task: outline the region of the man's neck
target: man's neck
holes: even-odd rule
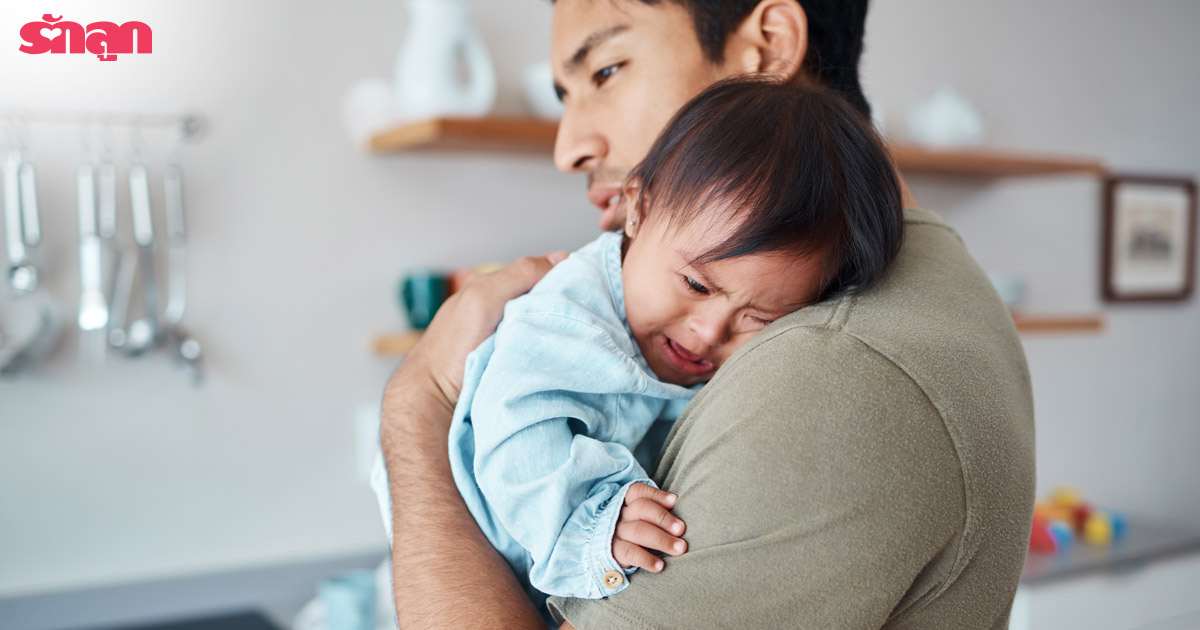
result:
[[[909,188],[902,175],[897,173],[898,182],[900,187],[902,206],[905,208],[916,208],[920,206],[911,190]]]

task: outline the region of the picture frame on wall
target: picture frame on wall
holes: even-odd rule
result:
[[[1146,175],[1111,175],[1105,181],[1102,256],[1102,289],[1105,299],[1112,302],[1155,301],[1176,301],[1188,299],[1192,294],[1195,282],[1197,215],[1197,185],[1195,179]]]

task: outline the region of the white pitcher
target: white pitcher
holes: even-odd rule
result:
[[[490,111],[496,95],[496,77],[488,54],[481,40],[470,24],[468,7],[460,0],[408,0],[408,17],[406,30],[396,62],[394,91],[399,114],[407,118],[418,118],[438,116],[481,116]]]

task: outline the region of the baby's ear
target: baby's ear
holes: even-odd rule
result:
[[[621,203],[625,218],[624,229],[625,234],[631,238],[635,238],[645,218],[645,207],[641,180],[631,176],[623,183]]]

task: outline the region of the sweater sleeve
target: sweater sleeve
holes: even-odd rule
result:
[[[680,496],[675,513],[688,524],[689,553],[669,560],[663,573],[639,575],[635,585],[620,597],[603,601],[551,598],[550,607],[578,628],[739,627],[871,628],[892,627],[942,588],[958,553],[957,541],[965,516],[961,467],[938,411],[901,369],[848,336],[801,330],[762,345],[731,366],[698,395],[664,453],[662,487]],[[906,596],[915,603],[897,607]]]
[[[639,395],[646,387],[645,375],[630,356],[619,349],[608,332],[597,326],[564,316],[519,314],[506,318],[497,333],[494,352],[480,380],[469,413],[475,436],[474,468],[478,485],[498,521],[531,556],[530,581],[534,587],[549,594],[594,599],[622,591],[628,581],[615,588],[606,587],[602,576],[620,568],[612,556],[611,542],[626,491],[634,482],[653,484],[630,450],[660,413],[666,401]]]

